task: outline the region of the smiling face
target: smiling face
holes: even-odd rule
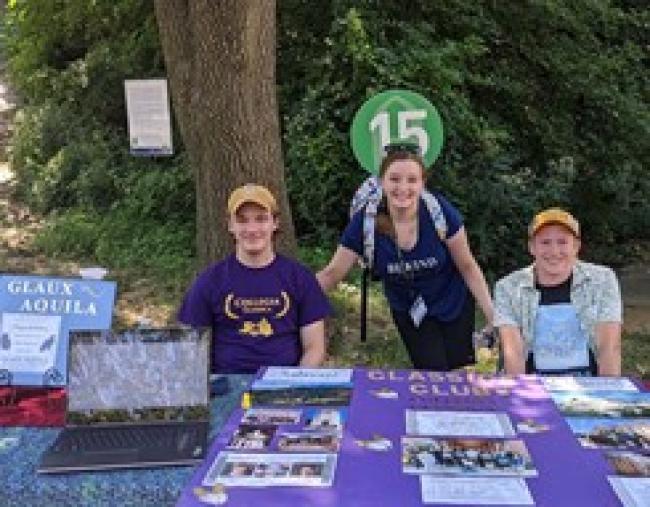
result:
[[[418,201],[424,187],[424,174],[422,166],[416,161],[411,159],[397,159],[389,164],[382,176],[382,184],[387,200],[388,205],[390,209],[398,212],[413,211],[417,211]]]
[[[529,240],[529,250],[535,261],[535,273],[540,284],[547,286],[557,285],[564,282],[568,279],[577,260],[580,247],[580,239],[562,225],[551,224],[543,227]]]
[[[278,229],[278,219],[267,209],[257,204],[251,202],[242,204],[230,217],[228,227],[235,240],[237,257],[241,260],[252,259],[273,258],[273,235]]]

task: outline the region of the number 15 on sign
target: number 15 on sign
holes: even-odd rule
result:
[[[443,137],[442,123],[439,114],[433,105],[420,95],[406,90],[392,90],[375,95],[364,104],[355,115],[351,130],[351,144],[356,158],[367,171],[376,174],[384,154],[384,147],[390,143],[401,142],[418,143],[425,166],[431,166],[439,154],[442,147]]]

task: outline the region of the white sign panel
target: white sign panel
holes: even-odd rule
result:
[[[126,101],[128,120],[128,128],[131,153],[135,155],[169,155],[173,153],[171,131],[171,120],[168,96],[167,79],[144,79],[142,80],[125,80]]]

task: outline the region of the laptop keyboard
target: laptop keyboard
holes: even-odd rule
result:
[[[161,426],[148,426],[146,427],[125,427],[83,428],[73,431],[66,430],[54,447],[55,452],[97,452],[119,449],[175,448],[182,449],[200,441],[199,429],[195,427]]]

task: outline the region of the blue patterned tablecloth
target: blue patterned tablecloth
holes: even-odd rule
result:
[[[57,506],[158,506],[175,505],[184,484],[189,480],[194,467],[174,467],[91,473],[75,473],[56,475],[40,475],[36,473],[36,467],[43,451],[49,447],[59,433],[59,428],[4,427],[0,432],[0,506]],[[242,392],[248,387],[251,375],[230,375],[230,391],[225,395],[213,398],[211,405],[211,438],[217,435],[231,412],[239,403]]]

